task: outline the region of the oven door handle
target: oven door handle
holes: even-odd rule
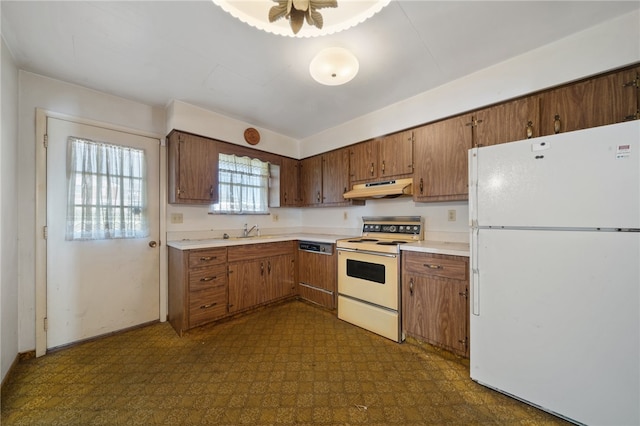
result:
[[[369,255],[386,257],[395,258],[397,257],[397,254],[395,254],[376,252],[363,250],[359,250],[344,248],[337,248],[337,251],[351,252],[354,253],[360,253]]]

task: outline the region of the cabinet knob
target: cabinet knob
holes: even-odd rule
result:
[[[423,194],[424,186],[423,178],[420,178],[419,189],[420,194]]]
[[[561,123],[560,116],[556,114],[554,118],[554,133],[556,134],[560,133],[561,129]]]
[[[413,296],[414,290],[413,291],[414,282],[413,278],[410,278],[409,285],[409,287],[410,295]]]
[[[528,121],[526,128],[526,138],[529,139],[533,137],[533,125],[532,121]]]

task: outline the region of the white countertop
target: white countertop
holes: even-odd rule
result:
[[[469,257],[470,253],[469,244],[467,243],[452,242],[434,241],[424,240],[424,241],[402,244],[399,248],[404,251],[409,251],[429,253]]]
[[[197,239],[187,240],[169,241],[166,245],[180,250],[203,249],[203,248],[222,247],[251,244],[297,240],[304,241],[308,241],[326,243],[335,243],[338,239],[351,238],[355,235],[310,234],[308,233],[293,233],[295,234],[255,236],[244,238],[233,237],[229,239],[216,238],[210,239]]]
[[[268,235],[257,237],[221,239],[223,238],[181,240],[168,242],[167,245],[180,250],[185,250],[232,246],[250,244],[298,240],[326,243],[335,243],[340,239],[358,237],[353,235],[315,234],[307,233],[291,233],[293,234],[275,235]],[[400,246],[400,250],[469,257],[469,243],[462,243],[424,240],[423,241],[404,244]]]

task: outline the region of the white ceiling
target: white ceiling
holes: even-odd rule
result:
[[[395,1],[365,23],[346,31],[322,38],[300,39],[267,34],[243,24],[209,1],[121,1],[101,2],[15,1],[1,0],[2,34],[19,68],[39,74],[156,106],[164,106],[176,99],[297,139],[302,139],[530,50],[640,7],[640,1],[496,1]],[[309,75],[308,64],[318,51],[331,45],[350,49],[360,60],[360,74],[346,85],[330,87],[317,84]]]

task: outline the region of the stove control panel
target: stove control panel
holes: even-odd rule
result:
[[[363,226],[363,233],[376,233],[399,234],[420,234],[421,230],[421,224],[393,224],[371,223],[365,223]]]

